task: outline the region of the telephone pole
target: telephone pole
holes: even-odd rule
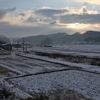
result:
[[[27,52],[27,42],[26,44],[26,54]]]
[[[24,37],[23,39],[23,53],[24,51]]]
[[[18,44],[19,44],[17,39],[17,51],[18,49]]]

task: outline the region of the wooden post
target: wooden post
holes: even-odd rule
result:
[[[17,39],[17,51],[18,49],[18,44],[19,44]]]
[[[23,39],[23,53],[24,51],[24,37]]]
[[[26,44],[26,54],[27,52],[27,42]]]

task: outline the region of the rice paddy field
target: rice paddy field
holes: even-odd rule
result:
[[[29,97],[34,99],[38,95],[43,95],[47,96],[50,100],[67,100],[65,99],[72,100],[100,100],[100,45],[55,45],[57,46],[49,47],[36,47],[28,48],[28,53],[24,53],[23,54],[22,49],[15,50],[12,52],[4,52],[0,51],[0,81],[1,91],[3,87],[4,87],[10,91],[13,96],[13,99],[16,100],[24,99],[30,98]],[[8,99],[10,100],[11,95]]]

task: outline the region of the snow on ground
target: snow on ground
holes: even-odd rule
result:
[[[66,61],[62,61],[61,59],[55,59],[51,58],[53,59],[47,57],[35,55],[34,53],[34,55],[30,54],[26,54],[20,53],[18,54],[20,55],[33,58],[41,59],[42,61],[42,59],[48,61],[55,63],[64,64],[67,66],[74,67],[79,67],[84,69],[88,71],[96,72],[100,73],[100,67],[98,66],[91,65],[80,63],[74,63]]]
[[[46,71],[55,70],[64,69],[66,68],[60,65],[58,65],[51,63],[43,61],[36,60],[23,57],[19,57],[17,56],[13,53],[12,55],[8,56],[4,56],[0,58],[0,66],[2,67],[11,70],[9,71],[14,73],[15,71],[15,75],[13,76],[17,75],[15,76],[20,75],[33,74],[33,73]],[[3,68],[2,70],[4,70]],[[12,77],[12,74],[11,75]]]
[[[32,74],[39,72],[50,71],[54,70],[65,69],[69,67],[79,67],[85,69],[86,71],[82,71],[76,70],[68,70],[59,72],[55,72],[46,74],[34,75],[25,77],[15,78],[8,80],[7,86],[11,88],[12,92],[14,92],[16,96],[25,97],[30,97],[30,93],[34,94],[35,93],[46,92],[46,93],[50,90],[55,90],[58,88],[64,89],[68,90],[69,89],[77,91],[79,93],[80,93],[89,98],[91,98],[95,100],[100,100],[100,68],[99,66],[91,65],[83,63],[75,63],[67,61],[65,61],[61,59],[55,59],[43,56],[39,56],[30,51],[35,51],[50,52],[55,53],[59,53],[75,55],[83,55],[91,57],[95,57],[99,58],[100,56],[100,46],[98,45],[66,45],[62,46],[56,46],[48,48],[46,47],[34,47],[27,50],[31,52],[29,54],[20,52],[18,52],[23,50],[19,49],[19,51],[16,51],[8,55],[2,55],[2,53],[1,52],[0,59],[0,81],[4,79],[5,78],[10,77],[23,75]],[[86,72],[87,70],[88,71],[93,72],[98,72],[98,74]],[[67,66],[60,65],[60,64],[65,64]],[[34,59],[26,58],[29,57],[33,58]],[[15,55],[17,54],[21,55],[19,56]],[[27,56],[25,57],[20,57],[22,56]],[[46,61],[41,61],[44,60]],[[61,63],[59,64],[56,63]],[[11,83],[11,87],[10,85]]]
[[[100,59],[100,45],[62,45],[64,46],[57,45],[59,46],[48,47],[50,48],[46,47],[33,47],[33,49],[29,49],[29,50],[38,51],[44,52],[55,53],[67,54],[76,55],[83,55],[89,57],[99,57]]]
[[[81,51],[85,51],[88,52],[86,51],[91,52],[99,52],[100,54],[100,45],[64,45],[60,46],[62,45],[58,45],[53,47],[62,48],[64,50],[72,50]]]
[[[10,84],[6,81],[4,79],[0,79],[0,90],[4,89],[3,88],[7,90],[9,90],[7,91],[14,93],[11,95],[15,95],[15,96],[14,100],[21,100],[19,99],[21,98],[26,99],[24,98],[33,97],[26,92],[21,89],[17,86],[15,86],[15,85],[10,83]],[[6,99],[9,100],[11,99]],[[1,98],[0,100],[2,100]],[[1,88],[1,86],[2,86],[2,87]],[[15,99],[15,98],[16,98],[17,99]],[[4,99],[3,98],[3,100],[4,100]]]
[[[40,92],[46,93],[50,90],[63,89],[67,89],[65,90],[70,89],[76,91],[77,91],[83,95],[88,98],[91,98],[95,100],[100,100],[100,75],[98,75],[86,72],[71,70],[69,71],[56,72],[52,73],[39,75],[34,75],[26,77],[20,78],[11,79],[10,81],[19,86],[22,88],[24,88],[25,91],[31,93],[31,94],[38,93],[42,93]]]

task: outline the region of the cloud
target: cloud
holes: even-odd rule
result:
[[[80,15],[85,14],[98,14],[98,12],[96,11],[92,11],[88,10],[86,6],[84,6],[80,9],[73,9],[75,8],[69,9],[69,12],[67,13],[65,13],[65,15],[68,14],[75,14],[79,15],[80,13]]]
[[[96,11],[91,11],[86,8],[86,6],[84,6],[80,9],[70,8],[53,9],[45,7],[44,7],[40,9],[24,11],[16,13],[10,13],[11,17],[11,19],[6,21],[10,22],[3,25],[0,24],[0,27],[2,26],[4,28],[0,28],[0,29],[0,32],[3,33],[13,34],[17,36],[21,34],[25,35],[44,34],[48,34],[58,32],[62,32],[73,33],[74,31],[76,32],[78,30],[82,31],[93,28],[95,29],[99,29],[100,26],[97,25],[100,25],[100,13],[99,13]],[[9,12],[15,10],[8,10],[10,11],[0,9],[0,17],[1,19],[5,17],[3,16],[7,16],[7,13],[9,16]],[[93,25],[96,27],[92,27]]]
[[[84,6],[80,9],[76,9],[70,8],[72,9],[67,8],[63,8],[58,10],[57,9],[45,8],[39,9],[34,11],[34,14],[37,14],[35,15],[39,14],[41,18],[40,17],[40,21],[46,22],[50,24],[51,25],[59,23],[59,25],[63,23],[63,24],[78,23],[89,24],[93,24],[100,23],[100,14],[96,11],[91,11],[86,8],[86,6]],[[45,20],[43,20],[43,19],[45,15]]]
[[[25,21],[25,24],[29,24],[30,22],[30,24],[35,23],[46,24],[53,25],[57,24],[55,25],[62,25],[74,23],[90,24],[96,24],[100,23],[100,14],[96,11],[91,11],[86,8],[86,6],[84,6],[80,9],[68,8],[57,9],[53,9],[45,7],[44,7],[40,9],[34,10],[24,11],[17,14],[18,16],[15,15],[17,22],[19,19],[19,22],[22,21],[23,25]]]
[[[48,23],[51,25],[57,24],[56,23],[56,21],[52,22]]]
[[[66,9],[53,9],[47,8],[43,8],[41,9],[35,10],[35,14],[42,15],[43,16],[50,17],[57,14],[61,14],[65,12],[68,12],[70,10]]]
[[[33,35],[38,35],[43,34],[41,35],[45,34],[45,35],[53,33],[64,32],[69,33],[67,34],[72,34],[76,32],[81,32],[89,30],[98,30],[99,31],[100,30],[100,26],[98,27],[97,27],[94,25],[90,27],[89,25],[89,27],[81,28],[73,28],[64,26],[60,26],[54,25],[56,26],[48,25],[43,25],[45,24],[41,25],[40,24],[37,26],[30,26],[32,27],[28,26],[23,26],[25,25],[20,26],[16,25],[12,25],[8,23],[4,22],[0,22],[0,29],[1,35],[4,35],[10,37],[10,36],[13,37],[20,37],[24,36],[22,37]]]
[[[37,20],[32,17],[30,17],[25,21],[31,23],[35,22],[39,22]]]
[[[15,6],[14,8],[2,9],[0,9],[0,20],[3,21],[7,20],[9,17],[9,12],[12,12],[16,10]]]
[[[74,23],[92,24],[100,23],[100,14],[96,11],[91,11],[86,8],[86,6],[84,6],[80,9],[69,8],[71,9],[67,8],[69,7],[60,9],[54,9],[53,7],[53,9],[45,7],[44,7],[40,9],[25,11],[21,12],[17,14],[18,16],[15,15],[15,19],[18,21],[22,21],[24,25],[24,22],[28,24],[29,22],[30,24],[35,23],[47,24],[51,25],[56,24],[60,25]]]
[[[88,2],[88,3],[100,5],[100,0],[77,0],[80,2]]]
[[[16,7],[12,8],[4,9],[8,12],[12,12],[16,10]]]
[[[88,9],[87,11],[86,6],[84,6],[83,8],[82,6],[83,12],[84,14],[88,12]]]
[[[19,13],[19,15],[23,16],[27,16],[26,15],[25,13]]]
[[[6,20],[8,16],[8,12],[4,10],[0,9],[0,20]]]
[[[70,27],[62,25],[58,25],[56,24],[52,26],[53,25],[45,24],[37,24],[36,26],[32,24],[31,26],[29,25],[23,25],[23,24],[19,26],[19,25],[14,24],[10,24],[7,22],[0,22],[0,29],[1,35],[4,35],[10,37],[10,36],[15,37],[20,37],[24,36],[22,37],[33,35],[38,35],[43,34],[41,35],[45,34],[44,35],[55,33],[61,32],[65,32],[69,34],[72,34],[76,32],[81,32],[89,30],[93,30],[100,31],[100,26],[92,25],[89,26],[88,24],[87,27],[81,28],[80,27],[78,24],[79,27],[77,28]]]
[[[60,22],[63,23],[67,23],[65,24],[72,23],[80,23],[89,24],[93,24],[100,23],[100,14],[86,14],[80,15],[72,14],[70,15],[65,15],[60,17]]]
[[[30,26],[32,27],[28,26],[26,26],[22,25],[24,26],[12,25],[11,24],[4,22],[0,22],[0,29],[1,35],[4,35],[10,37],[10,36],[15,37],[20,37],[24,36],[22,37],[33,35],[38,35],[43,34],[41,35],[45,34],[45,35],[53,33],[61,32],[72,33],[76,32],[75,29],[72,29],[64,27],[59,26],[45,25],[44,24],[42,25],[39,24],[38,26]]]

